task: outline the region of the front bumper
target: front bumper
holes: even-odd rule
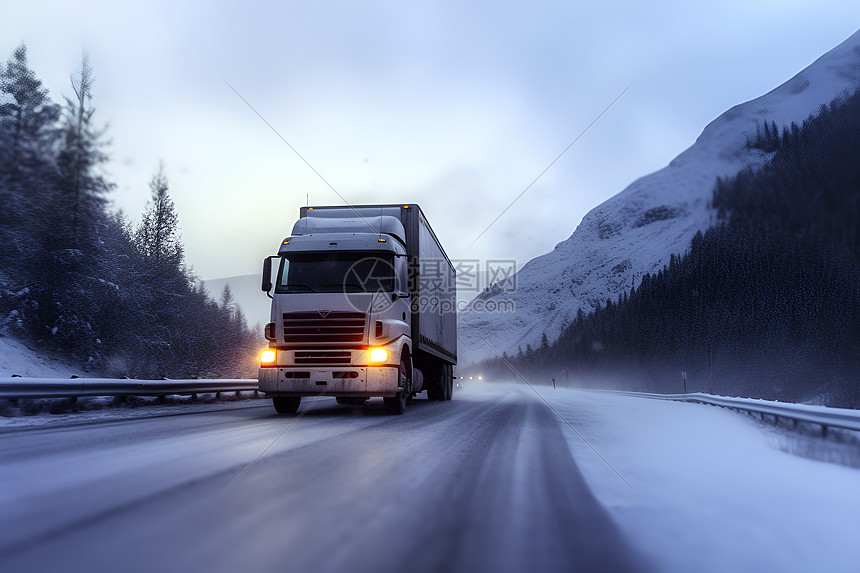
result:
[[[341,367],[331,368],[309,367],[268,367],[259,369],[259,390],[271,396],[307,396],[324,395],[344,397],[393,397],[398,393],[399,368],[395,366],[373,366],[371,367]],[[354,372],[358,374],[355,378],[342,377],[344,372]],[[292,377],[300,374],[303,377]],[[310,375],[304,378],[304,374]]]

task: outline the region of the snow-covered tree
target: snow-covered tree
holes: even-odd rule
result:
[[[106,200],[104,195],[115,186],[106,179],[100,168],[108,160],[103,141],[104,129],[97,128],[93,119],[95,110],[92,104],[94,77],[87,52],[83,52],[80,71],[70,75],[74,98],[65,97],[66,104],[63,112],[62,139],[58,159],[58,183],[59,201],[57,207],[68,209],[63,215],[62,239],[73,248],[80,249],[87,240],[92,240],[95,229],[102,216]]]
[[[57,134],[56,123],[59,116],[59,107],[50,100],[47,90],[28,64],[26,47],[23,43],[15,51],[5,67],[0,67],[0,212],[3,216],[0,220],[0,261],[17,265],[30,259],[30,255],[37,247],[36,232],[41,227],[39,220],[48,204],[54,169],[53,149]]]
[[[43,235],[43,271],[50,273],[50,280],[39,304],[43,329],[55,345],[72,352],[80,360],[97,361],[101,354],[101,335],[103,329],[97,318],[116,301],[117,286],[106,273],[103,264],[108,254],[103,236],[108,219],[105,209],[105,194],[114,187],[104,176],[101,168],[108,158],[104,151],[103,130],[95,127],[92,104],[94,76],[84,51],[80,71],[70,77],[75,98],[67,97],[60,125],[61,133],[56,160],[57,166],[56,183],[50,209],[46,214]]]
[[[183,252],[179,228],[179,218],[173,202],[168,193],[169,183],[162,163],[150,181],[151,199],[136,232],[136,243],[141,253],[159,265],[163,264],[176,267],[182,264]]]
[[[234,297],[230,288],[229,284],[225,284],[221,292],[220,299],[220,305],[222,309],[227,312],[231,316],[234,314],[236,306]]]
[[[31,337],[64,353],[98,372],[141,377],[168,376],[252,376],[260,337],[249,332],[231,293],[218,304],[184,265],[177,215],[162,166],[150,181],[151,200],[139,226],[132,225],[122,213],[108,213],[105,196],[113,186],[101,170],[107,159],[102,129],[96,127],[92,103],[94,76],[85,53],[79,72],[71,76],[74,97],[67,98],[62,109],[52,102],[35,73],[28,67],[26,46],[21,45],[6,65],[0,64],[0,331]]]

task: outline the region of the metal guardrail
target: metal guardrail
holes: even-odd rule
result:
[[[63,379],[57,378],[29,378],[18,377],[9,379],[0,379],[0,399],[67,398],[102,396],[147,396],[192,395],[210,393],[220,393],[248,391],[258,391],[258,380],[252,379],[149,380],[86,378]]]
[[[855,410],[836,408],[827,408],[833,411],[821,411],[818,407],[799,404],[784,403],[742,398],[732,398],[701,393],[681,394],[658,394],[622,391],[610,391],[611,393],[645,398],[699,403],[713,405],[751,413],[756,413],[762,416],[773,416],[776,421],[781,418],[798,422],[810,423],[820,425],[826,433],[828,427],[860,431],[860,410]]]

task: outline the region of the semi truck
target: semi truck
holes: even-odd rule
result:
[[[340,404],[363,405],[369,398],[381,397],[387,412],[402,415],[409,399],[424,391],[430,401],[450,400],[453,392],[453,367],[457,361],[456,271],[419,205],[415,204],[302,207],[289,237],[283,239],[277,254],[264,259],[261,288],[272,299],[270,321],[264,328],[268,346],[260,355],[259,389],[271,398],[277,413],[296,413],[303,397],[334,396]]]

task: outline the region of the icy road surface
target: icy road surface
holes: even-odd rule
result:
[[[51,429],[17,431],[0,436],[0,531],[0,571],[536,571],[621,571],[642,569],[606,512],[594,499],[578,470],[556,417],[542,402],[517,387],[508,387],[461,393],[446,404],[415,399],[402,417],[384,415],[380,399],[363,408],[339,406],[329,397],[312,406],[300,419],[276,415],[268,401],[251,402],[259,405],[228,410]]]
[[[450,403],[433,403],[416,398],[401,418],[383,415],[381,400],[362,408],[339,406],[329,397],[304,408],[301,418],[276,416],[268,401],[247,401],[209,411],[164,410],[162,416],[36,428],[0,425],[0,571],[528,571],[854,571],[860,555],[856,546],[860,508],[860,470],[814,461],[783,452],[784,436],[741,415],[713,407],[536,387],[547,403],[525,385],[483,385],[462,389]]]

